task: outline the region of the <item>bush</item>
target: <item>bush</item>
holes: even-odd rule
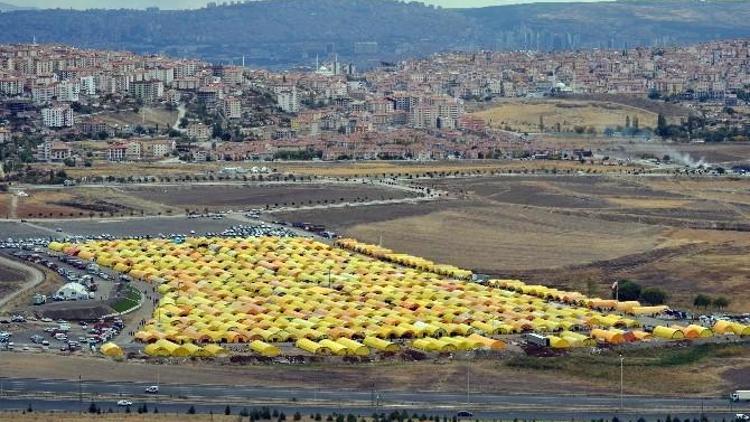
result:
[[[618,283],[619,289],[612,292],[614,298],[619,297],[619,301],[634,301],[640,298],[642,289],[640,285],[636,283],[629,280],[620,280]]]
[[[708,296],[703,294],[698,294],[695,298],[693,302],[693,306],[700,308],[707,308],[712,303],[712,299]]]
[[[188,410],[187,413],[188,414],[196,414],[196,410],[194,406],[191,405]]]
[[[723,309],[727,307],[730,303],[730,300],[725,297],[721,296],[714,299],[713,302],[714,307],[718,308],[719,309]]]
[[[648,304],[653,305],[661,305],[665,303],[667,298],[667,293],[661,289],[655,288],[647,288],[642,291],[640,296],[641,300]]]

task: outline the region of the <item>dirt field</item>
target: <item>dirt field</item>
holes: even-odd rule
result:
[[[658,244],[660,230],[648,226],[598,221],[594,219],[564,216],[543,210],[494,205],[476,201],[447,201],[440,204],[401,205],[385,207],[369,207],[359,210],[332,210],[292,213],[287,214],[284,218],[301,219],[330,226],[365,242],[378,243],[382,237],[382,244],[393,249],[487,273],[516,269],[558,267],[575,263],[596,261],[647,250]],[[358,217],[362,219],[358,222],[353,220]]]
[[[0,264],[0,297],[5,296],[9,292],[15,290],[18,286],[24,279],[24,274],[14,269],[10,268],[4,267]]]
[[[303,220],[326,225],[349,236],[402,251],[461,266],[480,272],[559,286],[585,292],[594,285],[595,294],[606,295],[608,285],[615,279],[630,278],[646,286],[661,287],[670,292],[670,304],[690,307],[697,292],[732,297],[731,311],[750,312],[749,270],[747,255],[750,251],[749,233],[729,230],[699,230],[694,227],[724,225],[729,228],[748,224],[750,192],[743,181],[727,179],[615,178],[600,176],[522,176],[420,180],[421,184],[451,192],[455,198],[429,204],[368,207],[358,209],[292,212],[281,215],[285,220]]]
[[[669,103],[659,100],[652,100],[642,96],[624,95],[596,94],[590,94],[586,95],[580,94],[570,96],[570,99],[575,100],[611,102],[637,108],[664,115],[667,120],[671,123],[679,123],[681,119],[687,118],[693,111],[678,104]]]
[[[5,204],[6,217],[14,218],[77,218],[89,216],[92,212],[96,216],[123,215],[140,214],[142,209],[147,215],[167,210],[165,208],[123,193],[119,190],[114,188],[69,188],[67,189],[28,189],[29,197],[15,198],[16,202],[15,209],[12,205],[13,196],[9,194],[0,194],[0,203]]]
[[[122,126],[128,125],[131,126],[142,125],[146,127],[152,127],[157,125],[161,128],[167,128],[172,126],[177,121],[178,112],[161,109],[157,109],[149,107],[143,107],[140,113],[135,113],[131,111],[115,113],[106,113],[97,115],[97,118],[107,123]]]
[[[122,191],[138,198],[156,203],[181,209],[188,208],[193,209],[207,207],[213,210],[220,208],[245,208],[262,207],[266,205],[284,204],[311,205],[326,202],[347,202],[358,199],[370,200],[391,199],[399,199],[415,196],[411,192],[403,190],[370,185],[358,185],[328,184],[324,185],[304,184],[295,185],[291,184],[275,185],[237,186],[213,186],[197,185],[186,187],[149,187],[129,188]]]
[[[546,131],[556,131],[558,123],[562,132],[572,132],[576,126],[587,127],[594,127],[598,133],[602,133],[606,128],[615,128],[619,126],[625,126],[627,115],[632,121],[637,117],[641,128],[656,127],[657,114],[646,110],[609,102],[561,100],[519,100],[515,99],[500,102],[493,108],[473,114],[485,120],[493,127],[502,128],[508,126],[515,132],[541,132],[540,125],[541,117]]]
[[[514,161],[492,160],[462,160],[460,161],[368,161],[346,162],[261,162],[249,163],[243,167],[265,166],[283,173],[290,173],[306,176],[337,177],[400,175],[418,175],[430,172],[438,173],[443,172],[506,172],[510,170],[517,171],[577,171],[601,173],[621,170],[597,164],[582,164],[570,161]],[[153,176],[157,177],[166,176],[173,178],[183,176],[204,176],[210,172],[217,172],[229,164],[221,162],[199,163],[128,163],[96,162],[93,167],[65,168],[66,173],[71,177],[75,178],[101,176],[130,177]],[[32,167],[46,171],[59,170],[59,166],[44,164],[36,164]]]

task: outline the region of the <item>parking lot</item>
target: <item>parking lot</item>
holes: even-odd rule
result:
[[[124,325],[122,319],[110,319],[106,320],[70,322],[63,320],[54,320],[47,318],[23,317],[19,315],[15,315],[8,318],[0,318],[0,350],[10,350],[32,352],[47,352],[52,351],[66,353],[70,353],[79,351],[85,353],[98,353],[97,346],[112,339],[118,334]]]

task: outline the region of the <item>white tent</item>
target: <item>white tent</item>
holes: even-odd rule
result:
[[[86,300],[91,298],[90,294],[86,287],[79,283],[75,283],[71,282],[64,285],[56,292],[55,297],[61,300]]]

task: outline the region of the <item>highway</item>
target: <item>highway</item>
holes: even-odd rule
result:
[[[731,407],[726,398],[679,398],[644,396],[623,396],[623,411],[619,411],[620,396],[564,395],[505,395],[471,394],[467,400],[467,394],[434,392],[369,391],[298,388],[279,388],[252,386],[208,385],[160,385],[161,393],[157,396],[143,394],[148,382],[137,383],[73,380],[14,378],[0,378],[0,410],[25,409],[31,404],[35,410],[52,410],[77,411],[83,402],[84,411],[92,401],[105,408],[116,408],[115,402],[121,398],[133,401],[135,406],[146,403],[152,408],[158,401],[159,411],[183,413],[191,405],[195,405],[198,412],[223,412],[227,404],[239,411],[243,407],[258,407],[265,405],[285,411],[307,413],[325,413],[340,412],[370,415],[375,411],[386,412],[403,409],[410,413],[451,415],[460,410],[471,410],[477,417],[510,419],[537,418],[564,420],[576,419],[611,418],[615,413],[634,420],[641,416],[652,421],[670,414],[685,417],[699,417],[702,409],[710,418],[731,420],[735,413],[749,411],[747,404]]]

